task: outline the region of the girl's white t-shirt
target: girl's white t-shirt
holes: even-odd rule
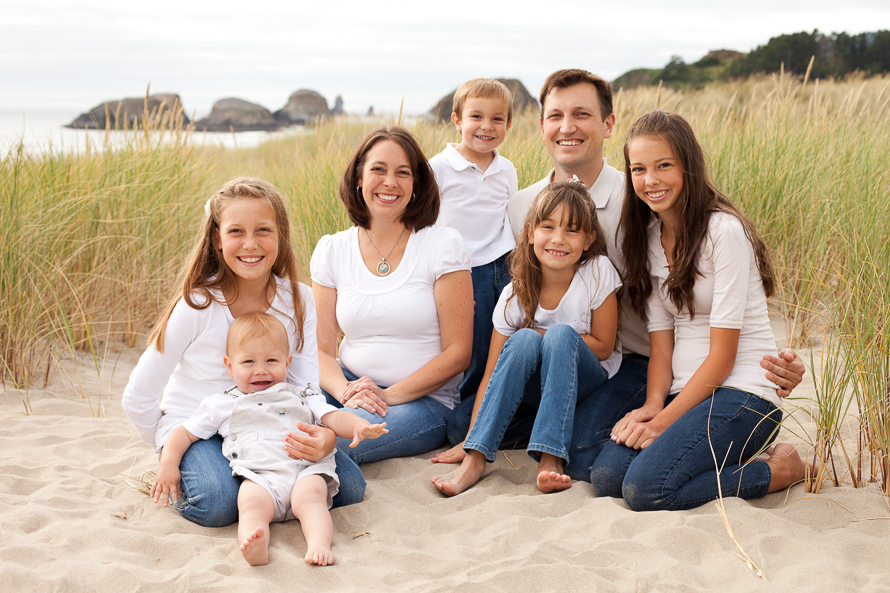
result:
[[[470,256],[458,232],[454,229],[433,225],[410,234],[403,257],[397,268],[385,277],[377,276],[365,266],[359,248],[358,238],[359,226],[320,239],[311,258],[310,269],[313,282],[337,290],[336,317],[344,336],[339,349],[340,364],[357,376],[367,376],[380,386],[387,387],[410,376],[442,352],[441,333],[433,286],[442,275],[457,271],[470,270]],[[429,396],[452,409],[459,399],[458,387],[462,377],[461,372]]]
[[[768,315],[767,302],[753,247],[746,235],[742,223],[733,215],[722,212],[711,214],[707,236],[702,244],[698,267],[699,274],[694,285],[694,319],[685,311],[681,314],[661,289],[668,275],[668,265],[661,242],[661,221],[657,218],[648,228],[648,260],[652,283],[652,293],[647,301],[648,331],[676,330],[672,362],[673,381],[669,393],[679,393],[710,353],[710,328],[740,329],[740,335],[734,367],[722,385],[753,393],[781,407],[782,403],[776,392],[777,386],[768,380],[760,364],[765,354],[777,355],[777,350]]]
[[[575,274],[568,289],[554,310],[544,309],[539,303],[534,319],[536,327],[546,329],[560,324],[569,325],[579,334],[591,334],[592,311],[598,309],[609,295],[616,291],[621,285],[620,277],[608,258],[604,256],[596,256],[583,264]],[[494,311],[492,321],[497,332],[506,337],[511,336],[525,322],[525,313],[517,299],[513,298],[513,287],[512,283],[504,288]],[[610,378],[616,373],[621,364],[621,346],[616,337],[616,346],[610,357],[600,362]]]
[[[227,332],[234,320],[220,292],[212,291],[214,299],[206,309],[194,310],[182,299],[176,304],[165,329],[164,352],[160,352],[153,346],[149,346],[140,358],[131,375],[122,397],[122,407],[136,428],[142,440],[159,450],[173,430],[192,416],[204,398],[224,391],[233,385],[224,363]],[[298,285],[305,308],[303,349],[297,352],[291,283],[276,277],[278,286],[276,296],[268,312],[281,321],[287,331],[292,357],[286,382],[302,387],[310,383],[318,385],[319,375],[316,330],[316,313],[311,289],[303,284]],[[199,294],[195,302],[202,302]]]

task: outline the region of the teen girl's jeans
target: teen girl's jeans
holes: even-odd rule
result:
[[[446,443],[446,421],[450,411],[447,406],[426,395],[415,400],[402,404],[390,406],[385,417],[368,412],[363,409],[344,409],[365,419],[372,424],[376,424],[386,422],[389,432],[375,439],[364,439],[356,448],[350,448],[351,438],[338,438],[338,452],[342,451],[358,464],[392,458],[422,454],[437,448]],[[342,404],[325,391],[327,402],[342,409]],[[344,367],[343,371],[347,381],[354,381],[359,378]]]
[[[484,454],[489,462],[493,461],[499,445],[515,413],[522,402],[537,409],[527,450],[532,458],[539,459],[541,453],[551,454],[568,462],[572,436],[575,410],[579,397],[586,397],[605,381],[606,374],[600,362],[574,329],[566,325],[557,325],[547,330],[543,336],[533,329],[522,329],[513,334],[506,342],[490,380],[474,426],[463,445],[465,450],[476,450]]]
[[[471,268],[471,275],[475,305],[474,310],[472,351],[470,364],[465,373],[459,388],[462,400],[476,395],[485,371],[493,328],[492,318],[495,307],[503,289],[512,281],[507,261],[510,251],[492,262]]]
[[[774,404],[753,394],[730,388],[718,388],[714,395],[687,412],[644,450],[636,450],[610,441],[593,464],[590,479],[596,496],[623,497],[631,510],[681,510],[694,508],[718,498],[717,466],[723,465],[719,478],[723,496],[736,496],[747,499],[766,496],[771,478],[771,470],[766,462],[744,463],[774,439],[783,414]]]
[[[180,466],[182,494],[175,506],[186,519],[205,527],[223,527],[238,521],[237,497],[242,478],[233,476],[228,460],[222,453],[222,437],[215,435],[209,439],[195,441],[184,454]],[[340,485],[339,493],[333,499],[333,507],[341,507],[360,502],[364,497],[366,482],[358,466],[337,448],[335,457]]]

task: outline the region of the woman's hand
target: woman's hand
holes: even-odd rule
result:
[[[336,445],[336,436],[332,430],[326,427],[305,424],[297,421],[296,428],[306,434],[289,433],[286,439],[285,449],[291,458],[313,462],[317,462],[333,451]]]
[[[620,434],[624,434],[628,426],[634,423],[646,422],[654,418],[658,413],[662,411],[663,407],[656,404],[647,402],[644,406],[630,412],[623,418],[616,423],[612,430],[611,438],[621,445],[624,439],[616,440],[616,435]]]
[[[362,377],[349,383],[341,396],[340,402],[347,408],[357,409],[360,408],[364,409],[370,413],[385,417],[388,411],[387,398],[384,390],[367,377]]]
[[[461,463],[466,456],[467,455],[463,448],[464,443],[462,442],[448,450],[437,454],[432,460],[433,463]]]
[[[662,433],[665,429],[657,419],[653,419],[649,421],[629,421],[621,431],[613,431],[612,439],[617,443],[622,444],[633,449],[641,450],[646,448],[656,440]]]

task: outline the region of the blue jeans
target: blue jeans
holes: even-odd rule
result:
[[[192,444],[183,456],[180,466],[182,495],[175,506],[186,519],[205,527],[222,527],[238,522],[237,498],[242,478],[233,476],[228,460],[222,453],[222,438],[218,434],[206,440],[199,440]],[[364,496],[366,483],[360,469],[349,457],[337,449],[336,454],[337,473],[340,483],[340,490],[333,500],[333,507],[341,507],[360,502]]]
[[[636,450],[611,442],[602,450],[591,471],[591,483],[596,496],[623,497],[631,510],[681,510],[694,508],[718,498],[716,463],[723,466],[719,478],[723,496],[737,496],[745,499],[762,497],[767,494],[772,472],[766,462],[753,462],[743,467],[744,462],[774,440],[783,413],[771,402],[750,393],[728,388],[718,388],[714,394],[681,417],[644,450]]]
[[[484,454],[489,462],[493,461],[501,441],[521,401],[538,408],[527,449],[531,457],[539,459],[541,453],[547,453],[568,461],[573,429],[573,420],[578,398],[587,396],[605,381],[606,374],[600,362],[574,329],[566,325],[557,325],[547,330],[544,336],[531,329],[522,329],[513,334],[504,345],[489,383],[475,423],[464,445],[465,450],[476,450]]]
[[[361,417],[373,424],[386,422],[389,432],[376,439],[363,440],[356,448],[349,448],[352,439],[338,438],[338,451],[342,451],[358,464],[392,458],[411,456],[426,453],[443,445],[446,440],[446,420],[450,411],[447,406],[426,395],[410,402],[389,407],[385,417],[370,413],[363,409],[344,409]],[[326,392],[323,392],[330,404],[342,409],[342,404]],[[349,382],[359,378],[346,369],[342,369]]]
[[[471,274],[475,304],[473,324],[473,336],[471,360],[459,388],[462,400],[476,395],[485,372],[493,328],[492,318],[495,307],[503,289],[511,282],[511,276],[507,260],[510,255],[509,251],[492,262],[471,268]]]
[[[592,466],[605,444],[609,442],[612,427],[625,415],[632,410],[641,407],[645,402],[648,358],[634,354],[625,354],[620,368],[612,378],[608,379],[591,394],[579,393],[578,404],[575,411],[569,464],[565,466],[564,472],[575,480],[589,481]],[[535,408],[522,402],[503,438],[500,449],[515,449],[524,448],[528,445],[535,418]],[[448,438],[453,446],[464,441],[469,429],[475,397],[463,401],[453,410],[448,420]]]

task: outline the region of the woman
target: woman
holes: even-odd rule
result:
[[[318,320],[318,341],[321,385],[332,404],[343,406],[373,423],[387,422],[388,435],[345,449],[357,463],[425,453],[446,442],[446,418],[459,399],[458,386],[471,354],[473,303],[469,255],[457,231],[434,225],[439,211],[439,194],[435,179],[417,142],[408,131],[394,126],[377,129],[366,137],[350,161],[338,192],[355,227],[320,239],[313,254],[310,266]],[[344,334],[338,357],[338,337],[341,330]]]

